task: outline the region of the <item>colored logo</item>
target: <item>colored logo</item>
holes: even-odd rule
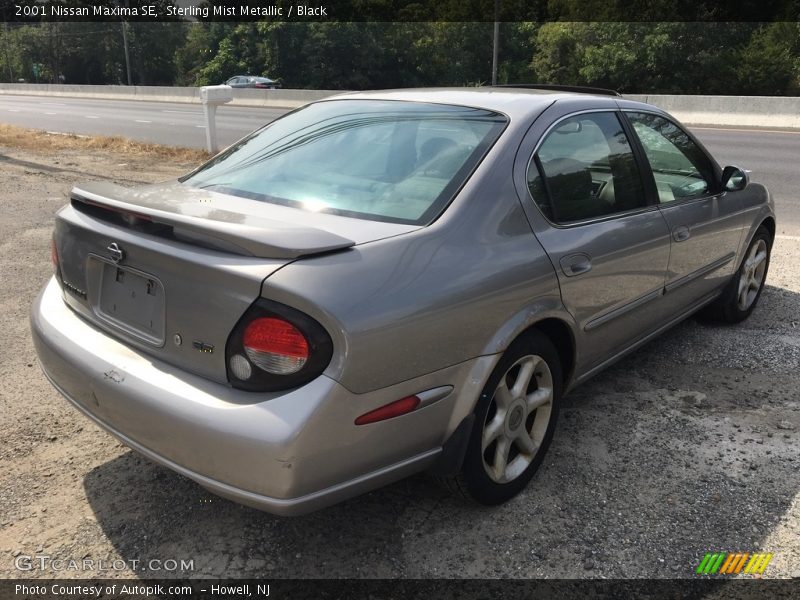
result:
[[[696,570],[696,574],[714,575],[715,574],[725,574],[734,575],[742,573],[751,575],[762,574],[773,557],[773,553],[750,553],[744,552],[730,553],[723,552],[719,553],[706,553]]]

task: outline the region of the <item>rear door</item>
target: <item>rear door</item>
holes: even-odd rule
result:
[[[724,194],[719,185],[720,175],[718,167],[695,140],[673,121],[660,114],[626,110],[625,114],[630,121],[651,168],[652,180],[648,183],[655,186],[660,210],[669,225],[672,239],[672,248],[665,285],[666,291],[677,305],[688,305],[713,292],[726,282],[736,268],[734,260],[742,232],[741,201],[736,194]]]
[[[537,146],[524,157],[526,197],[524,201],[536,235],[549,255],[558,276],[563,302],[576,321],[585,340],[580,344],[579,369],[584,370],[597,366],[660,324],[659,312],[652,309],[662,297],[670,249],[670,232],[660,211],[648,198],[640,169],[641,157],[637,158],[616,106],[609,105],[609,110],[593,110],[551,118],[552,125],[543,133],[534,126],[528,135]]]

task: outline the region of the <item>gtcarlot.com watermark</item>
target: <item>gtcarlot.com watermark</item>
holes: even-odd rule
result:
[[[97,559],[87,558],[77,559],[54,556],[43,554],[27,555],[21,554],[15,558],[14,565],[17,570],[22,571],[55,572],[54,573],[75,571],[88,572],[108,572],[123,571],[146,572],[179,572],[194,571],[194,559],[175,559],[171,558],[163,559]]]

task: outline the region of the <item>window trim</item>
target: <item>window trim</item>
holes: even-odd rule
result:
[[[632,142],[628,129],[628,121],[618,106],[580,110],[563,115],[551,123],[540,136],[526,162],[525,172],[526,188],[528,197],[540,214],[551,227],[559,229],[569,229],[612,220],[619,218],[650,212],[658,210],[657,199],[653,197],[653,192],[650,188],[648,178],[644,177],[642,169],[646,167],[651,176],[653,189],[655,189],[655,183],[649,163],[642,163],[642,157],[638,154],[636,144]],[[547,216],[533,197],[530,191],[530,186],[528,182],[528,172],[533,164],[542,180],[546,181],[545,175],[539,168],[538,151],[552,130],[564,120],[584,114],[591,114],[593,113],[612,113],[617,117],[630,144],[644,193],[645,205],[640,207],[582,220],[565,223],[557,223]],[[552,206],[552,200],[548,190],[546,192]]]
[[[721,197],[726,191],[719,189],[720,168],[717,162],[706,150],[695,136],[673,118],[666,114],[658,111],[634,108],[625,108],[621,110],[625,121],[634,135],[635,143],[640,147],[648,176],[648,184],[654,196],[655,205],[660,208],[668,208]],[[713,171],[714,179],[709,187],[709,191],[704,195],[676,200],[663,204],[659,199],[653,170],[640,139],[634,128],[631,120],[627,113],[643,113],[663,118],[685,134],[709,162]]]

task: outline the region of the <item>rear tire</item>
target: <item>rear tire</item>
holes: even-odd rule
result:
[[[510,345],[491,374],[475,408],[475,420],[460,473],[445,483],[450,490],[486,505],[495,505],[507,501],[526,487],[543,460],[552,438],[557,418],[562,389],[562,371],[557,351],[550,340],[539,331],[531,331],[518,339]]]
[[[729,323],[738,323],[746,319],[753,311],[760,297],[765,283],[769,265],[772,242],[772,236],[766,227],[760,226],[756,232],[746,252],[739,268],[718,299],[714,302],[704,311],[704,315],[712,319]]]

